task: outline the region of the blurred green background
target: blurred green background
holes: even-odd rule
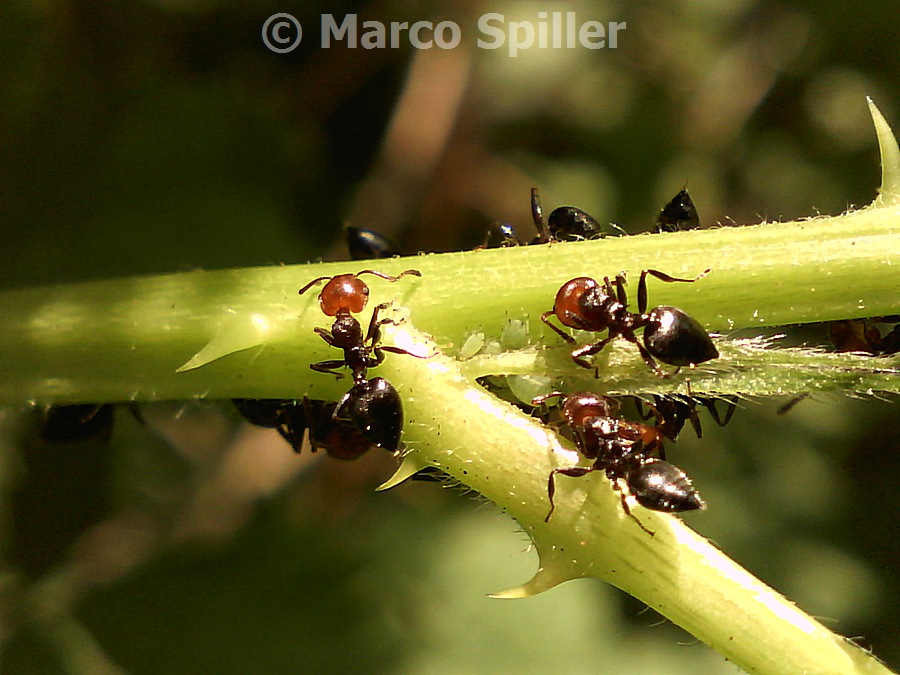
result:
[[[3,0],[0,17],[0,288],[129,275],[346,257],[341,227],[348,222],[390,234],[406,252],[468,248],[481,243],[491,222],[509,221],[530,237],[529,187],[541,186],[545,208],[571,203],[635,233],[649,229],[659,208],[686,184],[706,225],[833,213],[872,201],[879,179],[878,154],[864,96],[871,95],[894,127],[899,128],[900,15],[894,2],[845,3],[702,0],[647,2],[352,3]],[[0,580],[0,664],[7,673],[223,673],[280,672],[477,673],[732,673],[736,668],[635,601],[596,581],[581,579],[527,601],[490,601],[485,594],[523,583],[538,564],[517,524],[470,496],[422,482],[375,494],[394,466],[392,457],[371,455],[353,463],[291,453],[275,433],[242,425],[226,406],[158,404],[141,409],[147,426],[118,409],[111,436],[58,445],[38,440],[39,412],[5,411],[0,428],[0,494],[3,510]],[[900,542],[896,485],[900,467],[896,402],[821,396],[777,417],[778,401],[744,403],[730,426],[720,430],[708,421],[702,442],[683,435],[676,460],[692,475],[711,508],[689,522],[741,563],[834,628],[900,668]],[[616,49],[487,50],[475,48],[478,16],[491,11],[522,22],[551,11],[575,11],[579,21],[627,22]],[[323,13],[375,21],[453,20],[462,29],[462,43],[454,50],[320,48],[318,22]],[[304,24],[304,41],[291,53],[275,54],[262,43],[262,23],[276,12],[290,12]],[[795,339],[821,339],[813,330]]]

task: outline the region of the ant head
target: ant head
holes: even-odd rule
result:
[[[320,292],[319,301],[322,311],[328,316],[336,316],[340,314],[359,313],[364,309],[368,301],[369,289],[366,283],[353,274],[344,274],[332,277]]]
[[[717,358],[719,354],[707,332],[697,321],[678,308],[667,306],[660,306],[651,310],[647,315],[647,320],[643,335],[643,341],[649,353],[658,360],[670,365],[683,366],[698,364]]]
[[[553,312],[562,324],[568,327],[584,330],[603,330],[606,326],[606,321],[600,325],[593,321],[608,295],[603,286],[594,279],[586,277],[578,277],[567,282],[558,290],[554,303]]]
[[[670,463],[657,459],[649,459],[630,472],[626,478],[629,489],[638,502],[646,508],[657,511],[672,513],[704,509],[706,505],[684,472]]]
[[[590,392],[578,392],[566,397],[562,405],[562,413],[568,424],[573,427],[583,427],[588,419],[597,417],[606,418],[610,417],[614,414],[616,407],[610,399]]]

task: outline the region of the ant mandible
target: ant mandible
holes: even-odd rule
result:
[[[641,506],[658,512],[675,513],[703,509],[707,506],[685,473],[679,468],[664,460],[663,435],[658,428],[613,417],[615,408],[609,399],[590,392],[580,392],[567,396],[555,392],[535,399],[531,402],[536,406],[553,397],[563,398],[560,408],[564,419],[572,430],[577,449],[586,459],[594,461],[590,467],[555,468],[550,472],[548,480],[548,495],[551,507],[544,521],[548,522],[554,511],[555,479],[557,475],[580,477],[602,469],[620,496],[623,511],[650,535],[655,535],[633,515],[619,481],[624,481],[628,491]]]
[[[646,269],[641,272],[638,288],[638,313],[628,312],[624,274],[615,276],[615,285],[605,276],[602,283],[588,277],[579,277],[566,282],[557,293],[553,308],[541,315],[541,320],[568,343],[576,343],[575,339],[549,321],[549,316],[555,316],[563,326],[593,332],[608,330],[608,336],[598,342],[577,348],[571,354],[574,362],[585,369],[595,367],[584,358],[597,354],[613,339],[620,336],[636,345],[645,363],[660,377],[668,377],[655,360],[674,366],[696,365],[718,357],[718,352],[708,334],[698,322],[680,309],[670,306],[657,306],[647,312],[647,275],[668,283],[694,283],[709,273],[709,268],[693,279],[676,278],[654,269]],[[644,328],[642,343],[638,340],[635,331]]]
[[[302,295],[320,281],[328,281],[319,294],[319,303],[322,310],[327,316],[336,317],[331,330],[319,327],[313,330],[330,345],[345,351],[342,359],[327,360],[309,365],[314,371],[343,376],[336,369],[346,366],[352,371],[354,382],[365,382],[368,368],[377,367],[384,359],[384,352],[419,356],[401,348],[380,345],[380,326],[397,323],[391,318],[379,318],[380,312],[387,310],[392,303],[382,303],[375,308],[364,336],[360,322],[351,314],[362,312],[368,301],[369,289],[366,283],[359,278],[362,274],[370,274],[394,283],[404,276],[421,276],[421,272],[411,269],[394,276],[372,270],[366,270],[353,274],[344,274],[331,277],[325,276],[314,279],[298,291]]]

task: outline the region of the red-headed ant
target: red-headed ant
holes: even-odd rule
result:
[[[325,276],[314,279],[298,291],[301,295],[321,281],[328,280],[318,296],[321,310],[328,316],[336,317],[331,330],[318,327],[314,331],[330,345],[343,350],[344,354],[342,359],[328,360],[311,364],[310,369],[342,377],[335,369],[346,366],[351,369],[355,382],[365,381],[368,368],[375,367],[383,361],[385,352],[419,356],[400,348],[380,345],[380,326],[387,324],[396,324],[394,320],[387,318],[379,319],[379,313],[389,308],[391,303],[383,303],[376,306],[364,336],[360,322],[351,314],[361,312],[368,302],[369,288],[359,277],[366,273],[395,283],[404,276],[422,276],[418,270],[406,270],[395,277],[372,270],[364,270],[354,274],[344,274],[331,277]]]
[[[532,403],[538,406],[549,398],[558,397],[562,399],[560,408],[563,418],[572,431],[577,449],[586,459],[594,461],[590,467],[553,468],[548,477],[548,493],[550,509],[545,519],[547,523],[554,512],[555,476],[561,475],[577,478],[602,469],[619,494],[624,512],[646,532],[653,535],[632,513],[619,480],[624,481],[628,491],[640,505],[651,510],[669,513],[684,512],[705,508],[705,503],[684,472],[664,460],[663,435],[659,429],[639,423],[630,422],[613,416],[616,411],[614,403],[609,399],[590,392],[580,392],[567,396],[556,392],[535,398]]]
[[[646,277],[649,275],[667,283],[694,283],[710,272],[709,268],[693,279],[676,278],[656,270],[646,269],[641,272],[638,288],[638,313],[628,312],[624,275],[616,275],[614,286],[606,276],[601,283],[591,278],[579,277],[566,282],[557,293],[552,310],[542,313],[541,320],[571,345],[576,340],[551,323],[548,317],[555,316],[563,326],[593,332],[608,330],[608,336],[598,342],[580,347],[572,352],[572,361],[584,368],[595,367],[583,358],[598,353],[618,335],[635,344],[646,364],[660,377],[668,377],[654,359],[673,366],[695,365],[718,357],[718,352],[708,334],[698,322],[680,309],[669,306],[658,306],[647,312],[647,290]],[[638,340],[635,331],[643,328],[642,342]]]

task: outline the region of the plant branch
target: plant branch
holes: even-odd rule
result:
[[[561,482],[555,516],[547,524],[547,478],[552,467],[578,462],[577,454],[554,434],[475,384],[476,376],[508,373],[560,379],[562,385],[615,393],[656,393],[679,388],[689,374],[694,391],[752,396],[826,389],[898,391],[897,360],[781,349],[753,341],[719,340],[721,359],[663,381],[653,376],[628,345],[613,344],[599,356],[601,379],[572,364],[567,348],[538,321],[562,283],[576,276],[604,277],[626,269],[632,280],[645,267],[688,278],[708,267],[713,272],[695,284],[650,283],[651,303],[681,305],[710,330],[726,333],[745,328],[865,317],[897,313],[897,262],[900,251],[899,154],[875,116],[885,163],[882,191],[874,206],[844,215],[791,222],[497,250],[486,250],[379,261],[376,268],[392,275],[414,267],[424,276],[393,283],[373,279],[371,305],[393,299],[411,320],[385,333],[387,341],[434,356],[425,360],[392,355],[378,368],[401,392],[405,410],[404,442],[409,450],[399,475],[433,465],[506,509],[535,540],[542,566],[533,580],[501,597],[531,595],[572,577],[597,576],[626,590],[689,630],[749,672],[887,672],[873,657],[833,634],[731,562],[676,518],[635,508],[635,515],[657,535],[651,537],[622,513],[618,495],[600,474]],[[358,271],[366,265],[342,263],[198,272],[11,291],[0,294],[0,402],[10,404],[206,398],[339,398],[349,384],[310,371],[308,364],[334,355],[312,329],[326,323],[312,293],[298,297],[297,290],[314,277]],[[524,330],[514,351],[507,346],[514,325]]]

